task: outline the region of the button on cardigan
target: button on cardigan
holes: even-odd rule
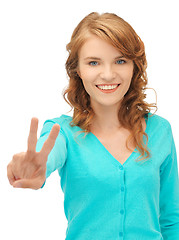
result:
[[[53,171],[57,170],[61,179],[61,188],[64,194],[64,212],[68,222],[68,226],[66,230],[66,240],[169,240],[179,240],[179,189],[178,166],[175,145],[170,123],[165,119],[157,115],[149,113],[145,116],[146,124],[146,128],[145,132],[148,134],[148,144],[151,154],[151,158],[146,161],[138,162],[136,160],[140,155],[136,148],[123,164],[122,164],[114,158],[94,134],[90,133],[85,136],[85,133],[79,133],[83,130],[79,126],[71,127],[72,116],[62,115],[60,117],[45,121],[38,141],[36,150],[39,151],[47,138],[52,127],[56,123],[60,124],[61,128],[55,144],[48,158],[46,175],[47,179]]]

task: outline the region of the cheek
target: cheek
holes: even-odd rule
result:
[[[94,72],[91,68],[91,70],[87,69],[83,69],[83,71],[79,72],[82,74],[80,75],[82,80],[84,83],[85,84],[87,84],[93,82],[95,79],[96,75],[95,70]]]
[[[80,77],[82,81],[84,87],[87,93],[89,94],[91,84],[93,77],[92,79],[92,75],[83,69],[84,70],[80,72]]]
[[[127,83],[130,84],[133,76],[133,67],[127,67],[129,68],[125,69],[124,74],[124,79],[127,81],[125,82],[129,82]]]
[[[121,71],[121,75],[123,87],[124,92],[127,92],[130,87],[133,75],[133,69],[131,68],[126,68],[122,73]]]
[[[126,72],[121,72],[120,77],[122,79],[122,83],[126,84],[126,85],[130,84],[130,83],[132,79],[133,74],[132,74],[129,72],[128,72],[124,71]]]

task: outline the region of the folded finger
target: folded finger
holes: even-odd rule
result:
[[[14,175],[12,171],[12,169],[10,165],[8,165],[7,168],[7,176],[10,184],[13,185],[14,181],[16,180]]]
[[[36,190],[34,189],[39,189],[42,185],[42,181],[41,181],[38,179],[20,179],[22,180],[18,180],[13,183],[13,187],[18,188],[28,188],[32,189]]]

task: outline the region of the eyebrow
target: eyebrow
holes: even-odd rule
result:
[[[96,60],[101,60],[101,59],[97,57],[91,56],[92,57],[87,57],[83,59],[86,60],[91,59]],[[117,59],[124,58],[124,56],[118,56],[114,59]]]

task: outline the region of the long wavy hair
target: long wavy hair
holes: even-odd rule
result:
[[[126,147],[131,150],[128,146],[128,141],[133,138],[135,146],[140,153],[140,160],[144,160],[149,158],[151,154],[147,146],[148,140],[148,135],[143,129],[142,124],[142,120],[144,117],[148,117],[148,113],[151,112],[151,108],[157,108],[156,103],[149,104],[143,100],[146,98],[145,90],[148,88],[146,86],[148,82],[146,70],[147,64],[144,44],[134,30],[125,20],[113,13],[105,13],[101,14],[94,12],[92,12],[81,21],[74,30],[70,41],[67,45],[66,48],[69,54],[65,65],[69,80],[69,84],[63,93],[63,97],[68,104],[74,109],[72,121],[70,123],[71,126],[79,126],[85,134],[85,135],[90,132],[90,127],[93,121],[95,114],[90,104],[90,96],[86,91],[82,82],[82,81],[77,72],[78,66],[78,54],[81,47],[90,36],[92,34],[97,36],[111,44],[122,53],[124,57],[133,61],[134,67],[133,75],[130,86],[122,101],[118,114],[119,121],[122,126],[130,131],[130,135],[126,142]],[[67,93],[67,99],[65,98]]]

